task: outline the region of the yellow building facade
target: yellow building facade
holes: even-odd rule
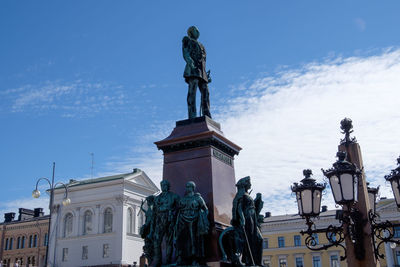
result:
[[[261,227],[262,234],[264,239],[263,246],[263,265],[267,267],[347,267],[346,261],[340,261],[340,256],[344,256],[344,248],[333,246],[326,250],[312,251],[305,246],[305,241],[306,235],[302,236],[299,231],[306,230],[305,220],[296,215],[280,215],[266,217]],[[382,222],[388,220],[397,224],[400,219],[400,214],[393,199],[382,199],[377,206],[377,212],[380,214]],[[380,245],[380,253],[385,254],[385,259],[380,259],[380,267],[400,267],[400,246],[392,248],[389,243]],[[323,209],[319,218],[315,222],[317,228],[326,228],[330,225],[340,225],[336,217],[336,210],[329,210]],[[319,245],[329,244],[325,233],[320,233],[316,236]],[[395,233],[395,238],[400,238],[400,226]]]

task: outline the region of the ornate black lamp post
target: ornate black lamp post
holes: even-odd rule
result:
[[[362,171],[353,163],[346,160],[346,152],[340,150],[337,154],[338,159],[331,168],[326,171],[322,169],[323,174],[327,177],[334,197],[335,203],[342,206],[344,210],[338,210],[336,216],[341,224],[338,226],[331,225],[323,229],[317,229],[312,219],[318,217],[320,212],[322,190],[326,189],[324,184],[317,184],[311,177],[311,170],[304,170],[303,173],[305,177],[300,184],[294,183],[291,189],[296,195],[298,206],[300,216],[306,219],[307,230],[299,232],[303,235],[307,235],[305,242],[306,246],[311,250],[324,250],[334,246],[341,246],[344,250],[345,255],[341,256],[341,260],[346,259],[347,255],[346,247],[342,244],[346,238],[349,238],[354,245],[354,255],[357,260],[364,261],[366,253],[364,245],[364,241],[368,233],[364,233],[364,227],[368,221],[371,228],[371,236],[376,259],[385,257],[379,253],[379,246],[384,243],[400,244],[400,241],[393,239],[394,235],[394,227],[399,225],[388,222],[379,222],[379,216],[376,212],[376,199],[379,188],[367,187],[368,197],[368,201],[370,205],[370,210],[360,210],[357,208],[359,183],[362,181]],[[400,208],[400,156],[398,162],[399,166],[384,178],[391,183],[398,207]],[[355,145],[356,139],[350,137],[352,126],[352,120],[345,118],[341,123],[341,128],[346,137],[340,142],[346,149],[351,144]],[[330,244],[324,245],[318,245],[314,237],[315,233],[325,233]],[[364,219],[367,214],[368,219]]]
[[[53,163],[53,167],[52,178],[51,182],[48,178],[42,177],[37,180],[35,190],[33,190],[32,195],[33,198],[39,198],[40,196],[40,191],[38,190],[38,186],[39,182],[43,180],[47,181],[50,187],[49,189],[50,193],[49,210],[49,226],[47,236],[48,240],[46,250],[45,263],[47,267],[48,265],[48,252],[50,237],[50,233],[51,221],[53,205],[54,197],[54,190],[57,186],[61,186],[64,187],[65,191],[64,198],[62,202],[63,206],[68,206],[71,202],[71,201],[68,197],[68,186],[61,182],[54,183],[55,165],[54,161]]]

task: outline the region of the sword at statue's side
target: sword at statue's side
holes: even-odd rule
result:
[[[248,247],[252,262],[253,266],[255,266],[254,260],[250,245],[248,239],[245,229],[245,227],[243,224],[242,228],[243,226],[243,230],[246,241]]]

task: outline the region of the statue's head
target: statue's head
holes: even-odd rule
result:
[[[148,205],[153,205],[154,203],[154,199],[155,199],[154,195],[149,195],[151,196],[146,197],[146,202],[147,200]]]
[[[196,40],[198,39],[200,34],[198,29],[196,28],[198,27],[192,26],[188,28],[187,33],[189,37]]]
[[[195,191],[196,187],[195,183],[192,181],[190,181],[186,183],[186,193],[191,193]]]
[[[160,183],[161,188],[162,192],[168,192],[170,188],[170,185],[169,181],[165,180],[162,180]]]
[[[243,178],[241,178],[236,184],[237,189],[242,188],[246,191],[250,189],[251,187],[250,177],[248,176]]]

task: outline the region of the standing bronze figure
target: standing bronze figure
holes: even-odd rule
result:
[[[186,185],[186,189],[185,196],[179,200],[178,213],[175,232],[176,239],[177,265],[189,265],[196,266],[203,261],[205,255],[204,250],[204,237],[208,232],[209,228],[209,224],[207,216],[208,214],[208,209],[203,199],[199,193],[195,193],[196,186],[194,182],[188,182]]]
[[[147,262],[150,263],[152,262],[154,255],[154,244],[153,240],[154,224],[155,220],[154,215],[154,199],[155,199],[154,195],[149,195],[151,196],[146,197],[147,206],[147,210],[143,208],[143,206],[145,202],[143,200],[140,208],[143,213],[144,211],[145,217],[145,221],[144,225],[141,226],[140,231],[140,235],[144,240],[145,244],[143,248],[144,255],[147,259]]]
[[[233,254],[233,261],[234,265],[239,266],[245,265],[248,266],[255,266],[253,265],[261,266],[262,260],[262,236],[259,227],[259,213],[263,207],[259,206],[262,205],[261,195],[258,194],[255,202],[247,191],[251,188],[250,177],[246,177],[239,180],[236,185],[237,187],[237,193],[233,201],[232,214],[232,225],[234,229],[235,250]],[[241,261],[240,263],[239,256],[242,255]]]
[[[210,110],[209,93],[208,85],[211,81],[210,75],[210,71],[206,72],[206,51],[203,45],[197,40],[200,34],[198,29],[194,26],[191,26],[187,31],[187,36],[184,37],[182,41],[182,48],[184,60],[186,61],[186,65],[183,76],[188,84],[188,93],[187,97],[188,111],[188,115],[189,119],[195,118],[197,116],[196,105],[196,92],[198,87],[201,93],[201,102],[200,111],[201,115],[205,115],[211,118]]]
[[[174,227],[176,220],[176,211],[179,200],[179,196],[174,193],[169,191],[170,189],[170,184],[166,179],[160,182],[162,192],[157,196],[155,197],[154,206],[154,232],[153,236],[154,240],[154,258],[151,266],[157,267],[162,265],[162,253],[161,248],[162,242],[165,237],[166,249],[166,265],[171,264],[173,248],[173,235]]]

